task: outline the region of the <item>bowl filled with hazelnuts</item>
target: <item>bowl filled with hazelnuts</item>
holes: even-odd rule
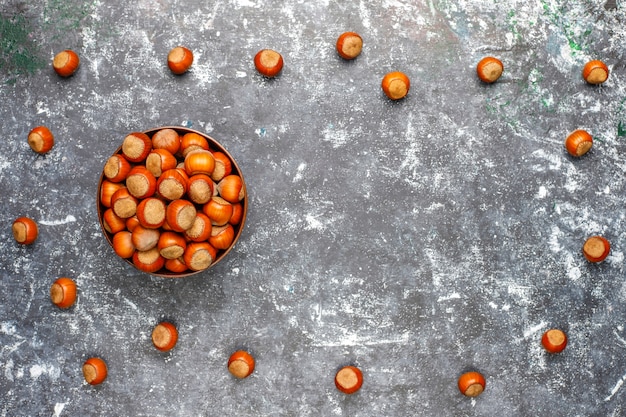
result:
[[[242,173],[234,159],[220,143],[206,134],[185,127],[167,126],[127,134],[119,147],[105,163],[98,185],[97,208],[99,221],[104,235],[116,254],[138,270],[161,277],[183,277],[199,273],[215,265],[227,255],[239,239],[245,223],[247,208],[246,187]]]

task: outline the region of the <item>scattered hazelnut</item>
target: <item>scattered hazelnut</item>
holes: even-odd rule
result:
[[[504,68],[502,62],[498,59],[494,57],[489,56],[482,59],[477,65],[476,69],[478,77],[484,82],[488,83],[492,83],[498,80],[502,74]]]
[[[228,223],[233,214],[233,205],[229,202],[218,196],[213,196],[207,203],[203,205],[202,210],[209,218],[212,224],[216,226],[222,226]]]
[[[255,360],[247,351],[240,350],[233,353],[230,357],[228,361],[228,369],[231,374],[236,377],[242,379],[247,377],[253,373],[255,366]]]
[[[166,221],[168,225],[173,231],[184,232],[192,226],[196,218],[197,211],[195,206],[189,200],[177,199],[168,204],[166,211]]]
[[[147,135],[141,132],[132,132],[125,137],[122,144],[122,152],[127,159],[131,162],[136,163],[144,161],[147,157],[152,149],[152,141]]]
[[[187,246],[187,242],[184,236],[178,233],[167,231],[162,233],[161,232],[157,246],[161,255],[168,260],[181,258],[183,255]]]
[[[206,138],[197,133],[193,132],[189,132],[184,134],[180,140],[180,151],[182,154],[183,158],[185,158],[189,152],[196,150],[202,150],[209,151],[209,144]]]
[[[18,243],[26,245],[31,244],[37,239],[38,235],[38,227],[34,220],[26,217],[19,217],[13,222],[12,226],[12,230],[14,238]]]
[[[345,366],[339,370],[336,374],[334,379],[336,387],[341,391],[346,394],[352,394],[356,392],[361,388],[363,381],[362,373],[358,367],[352,366]]]
[[[197,212],[196,217],[194,221],[192,226],[184,232],[185,238],[193,242],[202,242],[208,240],[212,235],[212,229],[213,229],[211,221],[205,213],[201,212]],[[215,245],[209,241],[216,249],[228,249],[226,248],[221,248]]]
[[[127,230],[121,230],[114,234],[112,240],[112,245],[114,250],[117,255],[124,259],[132,258],[136,250],[136,248],[133,242],[132,237],[133,236],[131,232]]]
[[[103,205],[108,208],[112,206],[112,197],[115,192],[122,188],[125,188],[125,185],[120,183],[115,183],[105,179],[102,183],[100,191],[100,200]]]
[[[270,49],[263,49],[256,54],[254,58],[254,63],[256,68],[259,73],[267,77],[274,77],[279,74],[283,67],[283,58],[280,53]]]
[[[354,32],[346,32],[341,34],[337,40],[336,44],[336,48],[340,56],[345,59],[351,60],[357,57],[361,53],[363,42],[361,36]]]
[[[242,200],[245,196],[246,192],[244,183],[240,176],[233,174],[226,176],[218,183],[216,187],[221,197],[225,200],[231,203],[237,203]]]
[[[40,154],[44,154],[51,150],[54,145],[54,136],[48,128],[44,126],[37,126],[30,131],[27,139],[28,143],[32,150]]]
[[[230,219],[229,218],[229,223],[232,225],[238,225],[241,221],[243,217],[243,207],[241,203],[234,203],[233,206],[233,213]]]
[[[209,176],[203,174],[200,174],[189,177],[187,184],[188,186],[187,194],[190,200],[197,204],[204,204],[211,200],[213,196],[215,185]]]
[[[166,149],[154,149],[154,147],[146,159],[146,167],[156,178],[160,177],[162,173],[168,170],[176,168],[178,162],[175,156]]]
[[[102,222],[105,229],[108,233],[114,234],[123,230],[126,229],[126,221],[115,214],[111,208],[109,208],[104,211]]]
[[[111,182],[118,183],[125,180],[127,176],[131,169],[131,165],[122,154],[115,154],[110,157],[107,161],[104,167],[103,173],[106,178]]]
[[[384,92],[390,100],[398,100],[404,98],[408,94],[410,87],[410,81],[406,74],[398,71],[394,71],[386,74],[383,79],[381,85]]]
[[[111,198],[111,207],[114,213],[119,217],[123,219],[126,219],[130,217],[135,216],[138,203],[138,200],[133,196],[130,193],[126,187],[123,187],[114,192]]]
[[[605,63],[599,60],[594,60],[587,62],[583,68],[583,77],[587,83],[596,85],[603,83],[608,79],[609,73],[608,68]]]
[[[144,251],[136,250],[132,256],[132,260],[134,265],[140,270],[147,273],[153,273],[157,271],[163,267],[166,259],[161,256],[157,247],[156,246],[151,249]]]
[[[142,200],[137,206],[136,211],[136,215],[141,226],[151,229],[156,229],[160,227],[165,223],[166,211],[166,205],[160,198],[150,197]]]
[[[74,51],[70,50],[64,50],[56,55],[53,60],[53,68],[56,73],[60,76],[64,77],[68,77],[75,73],[79,66],[80,62],[78,55]]]
[[[601,236],[592,236],[586,240],[583,246],[583,253],[586,259],[590,262],[594,263],[603,261],[608,255],[610,251],[610,244],[607,239]]]
[[[542,344],[547,351],[551,353],[558,353],[562,352],[565,348],[567,344],[568,340],[566,334],[562,331],[558,329],[551,329],[546,331],[543,335],[541,340]]]
[[[177,154],[180,148],[181,144],[181,139],[178,133],[173,129],[168,128],[164,128],[156,132],[152,137],[152,143],[154,149],[164,149],[168,151],[173,155]]]
[[[86,360],[82,368],[84,377],[87,383],[92,385],[96,385],[102,383],[106,378],[108,373],[106,363],[101,358],[93,357]]]
[[[76,293],[77,291],[75,282],[69,278],[65,277],[58,278],[51,286],[50,293],[51,301],[60,308],[66,309],[73,305],[76,299]]]
[[[179,46],[174,48],[169,52],[167,60],[168,66],[172,72],[177,75],[180,75],[188,71],[191,66],[193,62],[193,55],[192,51],[187,48],[182,46]]]
[[[186,173],[190,176],[200,174],[211,175],[215,167],[215,159],[210,151],[201,149],[197,149],[186,154],[184,161],[184,166]]]
[[[468,372],[461,375],[458,380],[458,387],[460,391],[463,395],[471,397],[475,397],[479,395],[484,391],[486,383],[484,376],[478,372]]]
[[[157,185],[157,181],[154,175],[143,165],[136,165],[130,170],[126,179],[126,187],[131,195],[139,200],[150,197],[155,193]]]
[[[226,176],[231,174],[232,170],[232,164],[230,159],[227,155],[222,152],[217,151],[212,153],[215,160],[215,167],[211,175],[211,179],[215,181],[219,181]]]
[[[182,258],[177,258],[175,259],[166,259],[164,266],[167,270],[173,273],[177,274],[181,274],[187,271],[188,271],[188,269]]]
[[[217,250],[207,242],[192,242],[188,243],[183,255],[183,262],[191,271],[198,271],[206,269],[215,261],[217,254]]]
[[[593,142],[593,138],[587,131],[583,130],[577,130],[568,135],[565,141],[565,147],[569,154],[575,157],[579,157],[585,154],[592,148]]]
[[[177,342],[178,338],[178,332],[176,327],[172,323],[166,322],[161,322],[153,329],[152,334],[152,341],[154,345],[157,349],[161,351],[166,352],[174,348]]]
[[[160,236],[160,231],[157,229],[143,227],[141,224],[136,226],[133,230],[131,238],[134,247],[139,251],[147,251],[153,248],[157,247]]]
[[[235,233],[232,225],[228,223],[222,226],[213,226],[208,241],[214,248],[224,250],[228,249],[233,242]],[[210,225],[210,219],[206,218]]]
[[[182,198],[187,191],[188,183],[188,178],[184,170],[174,169],[169,169],[161,174],[157,182],[157,191],[160,196],[170,201]]]

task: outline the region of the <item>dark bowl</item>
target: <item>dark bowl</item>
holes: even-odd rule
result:
[[[242,209],[242,213],[241,220],[235,225],[233,225],[234,233],[234,237],[232,242],[228,248],[221,250],[217,250],[217,254],[214,260],[207,269],[199,270],[188,270],[182,273],[175,273],[163,268],[155,272],[147,272],[142,270],[135,265],[131,258],[119,258],[140,271],[156,276],[168,278],[180,278],[194,275],[209,269],[225,258],[232,249],[238,240],[244,227],[248,208],[248,199],[247,193],[240,202]],[[211,137],[201,132],[187,128],[175,126],[165,126],[142,131],[151,138],[158,131],[162,129],[172,129],[176,131],[180,137],[187,133],[195,133],[202,136],[208,140],[210,150],[224,153],[230,160],[232,168],[232,174],[238,175],[241,179],[245,191],[246,185],[242,173],[236,162],[230,153],[217,141]],[[97,207],[98,217],[103,234],[112,249],[113,247],[113,234],[109,233],[105,228],[103,220],[103,216],[107,208],[101,201],[101,193],[102,183],[106,178],[103,171],[100,176],[97,194]],[[122,146],[120,145],[117,149],[114,154],[122,154]],[[201,211],[201,205],[196,204],[197,211]],[[178,156],[178,161],[182,163],[182,158]]]

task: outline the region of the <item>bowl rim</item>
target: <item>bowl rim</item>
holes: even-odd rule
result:
[[[177,131],[179,134],[195,133],[206,138],[209,143],[209,147],[223,153],[230,159],[233,173],[237,174],[242,180],[243,186],[246,191],[244,197],[241,201],[242,207],[242,217],[240,222],[235,227],[235,233],[232,244],[226,250],[220,250],[217,257],[206,269],[195,271],[189,270],[183,273],[178,274],[170,272],[163,268],[155,272],[147,272],[140,269],[135,266],[131,259],[119,257],[114,250],[114,255],[119,259],[130,265],[137,271],[154,276],[166,278],[182,278],[187,277],[208,271],[226,257],[233,248],[239,239],[245,226],[248,208],[248,201],[247,186],[242,172],[236,161],[233,157],[223,145],[211,136],[198,130],[182,126],[170,126],[156,127],[141,131],[151,138],[157,132],[164,129],[171,129]],[[111,249],[113,249],[112,235],[104,229],[103,215],[107,208],[100,201],[102,182],[107,179],[104,176],[104,169],[102,169],[97,186],[96,201],[97,215],[101,230]],[[120,144],[114,152],[107,159],[114,155],[121,153],[122,145]]]

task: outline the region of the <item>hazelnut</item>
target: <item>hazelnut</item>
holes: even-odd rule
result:
[[[596,85],[604,83],[608,79],[609,73],[608,68],[605,63],[599,60],[594,60],[587,62],[583,68],[583,77],[587,83]]]
[[[458,380],[458,387],[460,391],[463,395],[471,397],[475,397],[479,395],[484,391],[486,383],[484,376],[478,372],[468,372],[461,375]]]
[[[178,332],[176,327],[172,323],[166,322],[161,322],[153,329],[151,337],[154,346],[159,350],[163,352],[166,352],[174,348],[177,342],[178,338]]]
[[[70,50],[65,50],[56,54],[53,60],[53,68],[56,73],[60,76],[64,77],[68,77],[74,74],[78,68],[80,63],[79,57],[74,51]]]
[[[476,69],[478,77],[484,82],[488,83],[492,83],[498,80],[501,76],[504,68],[502,62],[498,59],[494,57],[489,56],[482,59],[477,65]]]
[[[174,48],[169,52],[167,60],[168,66],[172,72],[177,75],[180,75],[188,71],[191,66],[193,62],[193,55],[192,51],[187,48],[182,46],[179,46]]]
[[[408,94],[410,87],[410,81],[406,74],[398,71],[394,71],[386,74],[383,79],[381,85],[384,93],[392,100],[398,100],[404,98]]]
[[[133,236],[131,232],[127,230],[123,230],[114,234],[112,240],[112,245],[114,250],[117,255],[124,259],[132,258],[135,252],[136,248],[133,242],[132,237]]]
[[[12,227],[12,231],[14,238],[18,243],[26,245],[31,244],[37,239],[38,235],[38,227],[34,220],[27,217],[19,217],[13,222]]]
[[[82,368],[84,377],[87,383],[92,385],[96,385],[102,383],[106,379],[108,372],[106,364],[101,358],[93,357],[86,360]]]
[[[206,269],[213,264],[216,258],[217,250],[207,242],[190,242],[185,249],[183,256],[183,261],[187,268],[193,271],[198,271]]]
[[[567,137],[565,141],[565,145],[567,152],[571,155],[575,157],[579,157],[587,153],[592,147],[593,143],[593,139],[591,135],[584,130],[579,129],[573,132]]]
[[[551,353],[558,353],[562,352],[565,348],[567,344],[568,340],[566,334],[562,330],[556,329],[551,329],[546,331],[543,335],[541,340],[542,344],[547,351]]]
[[[356,392],[361,388],[363,381],[362,373],[358,367],[352,366],[345,366],[337,372],[334,380],[337,388],[341,391],[346,394],[352,394]]]
[[[51,150],[54,145],[54,136],[48,128],[44,126],[37,126],[30,131],[27,139],[28,143],[32,150],[40,154],[44,154]]]
[[[137,163],[144,161],[147,157],[152,149],[152,141],[147,135],[141,132],[132,132],[125,137],[122,144],[122,152],[124,155],[130,162]]]
[[[583,253],[586,259],[591,262],[595,263],[603,261],[609,255],[610,249],[610,244],[607,239],[601,236],[592,236],[586,240],[583,246]]]
[[[111,182],[118,183],[125,180],[127,176],[131,169],[131,165],[122,154],[117,154],[111,156],[107,161],[104,167],[103,173],[106,178]]]
[[[233,353],[230,357],[228,361],[228,369],[231,374],[236,377],[240,379],[246,378],[253,373],[255,366],[255,360],[247,351],[240,350]]]
[[[274,77],[280,73],[283,67],[283,58],[280,53],[270,49],[263,49],[256,54],[254,58],[254,63],[256,68],[259,73],[265,76],[270,78]]]
[[[343,58],[347,60],[351,60],[355,58],[360,54],[362,49],[363,43],[361,36],[354,32],[345,32],[340,35],[337,40],[336,44],[336,48],[339,55]]]
[[[161,256],[157,247],[153,247],[152,249],[145,251],[135,251],[132,257],[133,263],[138,269],[144,272],[149,273],[153,273],[157,271],[163,267],[166,259]]]
[[[76,299],[76,285],[74,281],[69,278],[65,277],[58,278],[51,286],[50,293],[51,301],[60,308],[65,309],[71,307],[74,303]]]

